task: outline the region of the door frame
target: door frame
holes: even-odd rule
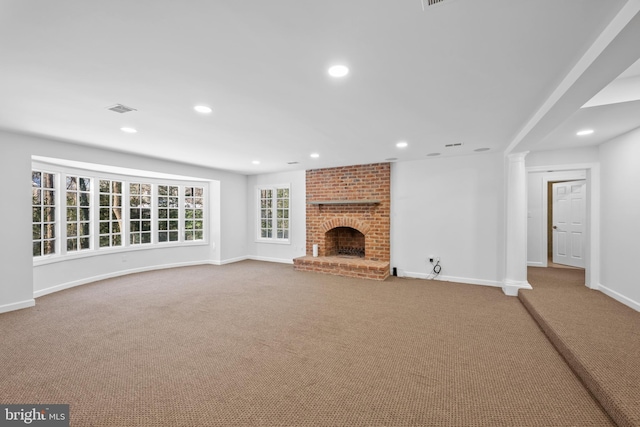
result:
[[[598,163],[555,165],[530,167],[526,168],[528,178],[530,173],[543,173],[542,180],[542,207],[545,213],[541,217],[541,250],[545,252],[541,258],[542,262],[541,267],[548,267],[547,248],[548,241],[546,231],[550,220],[547,215],[548,201],[548,183],[561,180],[586,180],[586,237],[585,260],[585,286],[597,290],[599,286],[600,262],[600,254],[599,250],[600,242],[600,169]],[[524,242],[525,248],[528,242]]]

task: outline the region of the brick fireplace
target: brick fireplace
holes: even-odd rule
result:
[[[306,256],[294,259],[294,266],[296,270],[317,272],[354,277],[383,280],[389,276],[390,247],[390,163],[385,163],[312,170],[306,171],[306,220],[307,224],[306,237],[307,242]],[[318,245],[318,257],[313,257],[313,245]]]

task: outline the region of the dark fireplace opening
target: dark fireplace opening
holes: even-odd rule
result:
[[[326,256],[339,256],[363,258],[365,257],[365,236],[359,231],[350,227],[337,227],[330,230],[325,233],[325,250]]]

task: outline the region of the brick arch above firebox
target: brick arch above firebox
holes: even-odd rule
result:
[[[322,231],[326,233],[326,232],[337,227],[349,227],[357,230],[366,236],[369,232],[371,227],[369,224],[354,218],[348,217],[337,217],[329,220],[322,224],[321,227]]]

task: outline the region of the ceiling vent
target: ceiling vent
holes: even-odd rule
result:
[[[451,144],[446,144],[445,146],[446,148],[459,147],[463,145],[463,143],[453,143]]]
[[[427,4],[430,6],[441,2],[445,0],[427,0]]]
[[[110,107],[107,107],[107,109],[118,113],[125,113],[133,111],[138,111],[135,109],[121,104],[117,104]]]

